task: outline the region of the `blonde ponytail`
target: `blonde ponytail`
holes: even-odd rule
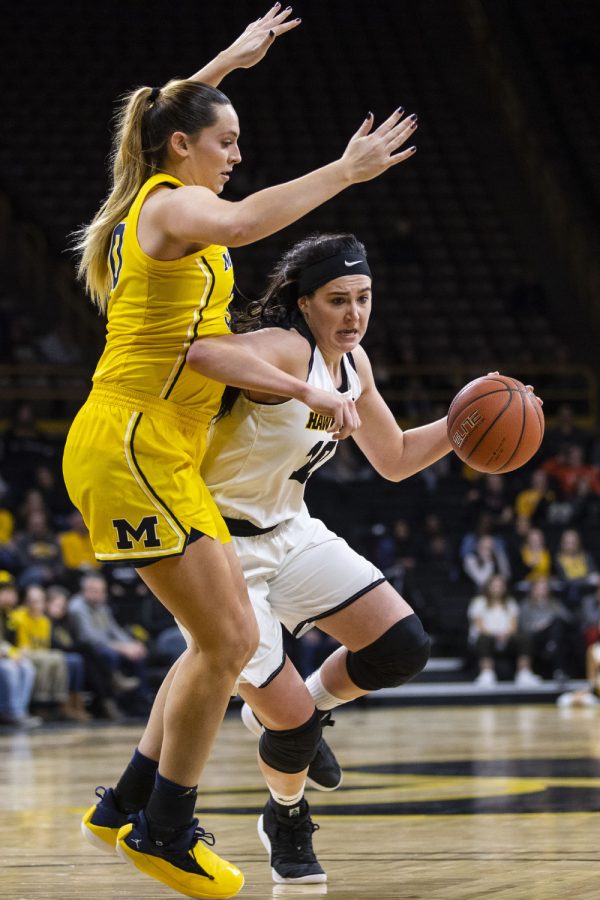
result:
[[[101,312],[105,313],[111,288],[111,279],[108,258],[114,229],[127,214],[142,185],[161,168],[165,160],[170,137],[176,130],[192,135],[215,123],[217,116],[216,106],[231,103],[222,92],[211,86],[189,81],[172,80],[161,89],[146,87],[139,88],[126,95],[117,116],[111,156],[112,168],[112,186],[109,194],[90,224],[76,232],[73,248],[79,256],[77,271],[93,301]]]
[[[74,249],[80,253],[77,271],[93,301],[101,312],[105,313],[110,289],[110,271],[107,261],[114,229],[125,216],[142,185],[155,171],[154,166],[145,161],[142,145],[142,118],[147,108],[152,89],[144,86],[127,95],[117,116],[112,155],[112,187],[108,196],[91,222],[77,233]]]

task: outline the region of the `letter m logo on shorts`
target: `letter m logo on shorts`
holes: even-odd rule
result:
[[[117,540],[116,545],[119,550],[130,550],[134,548],[133,540],[137,543],[144,541],[145,548],[155,548],[161,546],[161,542],[157,535],[156,530],[158,523],[158,517],[155,515],[144,517],[136,528],[127,519],[113,519],[112,523],[117,532]]]

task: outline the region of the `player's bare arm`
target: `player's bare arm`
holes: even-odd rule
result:
[[[368,357],[360,346],[353,353],[362,387],[362,393],[356,405],[362,424],[352,437],[378,473],[390,481],[400,481],[422,470],[447,454],[452,449],[446,433],[446,417],[427,425],[404,431],[400,428],[376,386]]]
[[[264,16],[249,24],[239,37],[216,57],[193,75],[189,80],[206,83],[216,87],[229,74],[238,68],[250,68],[262,60],[277,38],[294,29],[300,24],[300,18],[290,19],[292,12],[291,6],[281,11],[281,3],[276,3]]]
[[[249,392],[258,392],[278,397],[298,399],[316,412],[332,417],[333,422],[329,430],[341,439],[348,437],[361,424],[352,400],[315,388],[305,382],[305,370],[301,377],[296,377],[257,355],[258,343],[254,334],[213,336],[196,340],[188,352],[186,361],[191,368],[212,379]]]
[[[186,185],[176,190],[161,190],[145,204],[150,225],[184,248],[218,243],[231,247],[245,246],[268,236],[288,226],[353,184],[373,179],[412,155],[412,149],[398,153],[394,152],[413,134],[416,124],[409,118],[404,120],[399,109],[372,132],[372,118],[367,118],[349,142],[343,156],[338,160],[291,181],[261,190],[238,202],[224,201],[208,188],[197,185]]]

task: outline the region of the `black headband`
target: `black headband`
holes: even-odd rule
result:
[[[365,256],[359,253],[350,251],[343,251],[314,263],[303,269],[297,281],[298,298],[311,293],[331,280],[344,276],[356,274],[362,274],[372,277],[371,272]]]

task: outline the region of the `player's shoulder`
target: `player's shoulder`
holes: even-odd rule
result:
[[[288,329],[275,326],[260,329],[243,335],[248,347],[265,359],[285,371],[298,377],[304,377],[313,350],[306,338],[293,329]]]
[[[358,345],[348,354],[351,358],[351,362],[361,381],[364,384],[373,379],[371,364],[367,353],[361,345]]]

